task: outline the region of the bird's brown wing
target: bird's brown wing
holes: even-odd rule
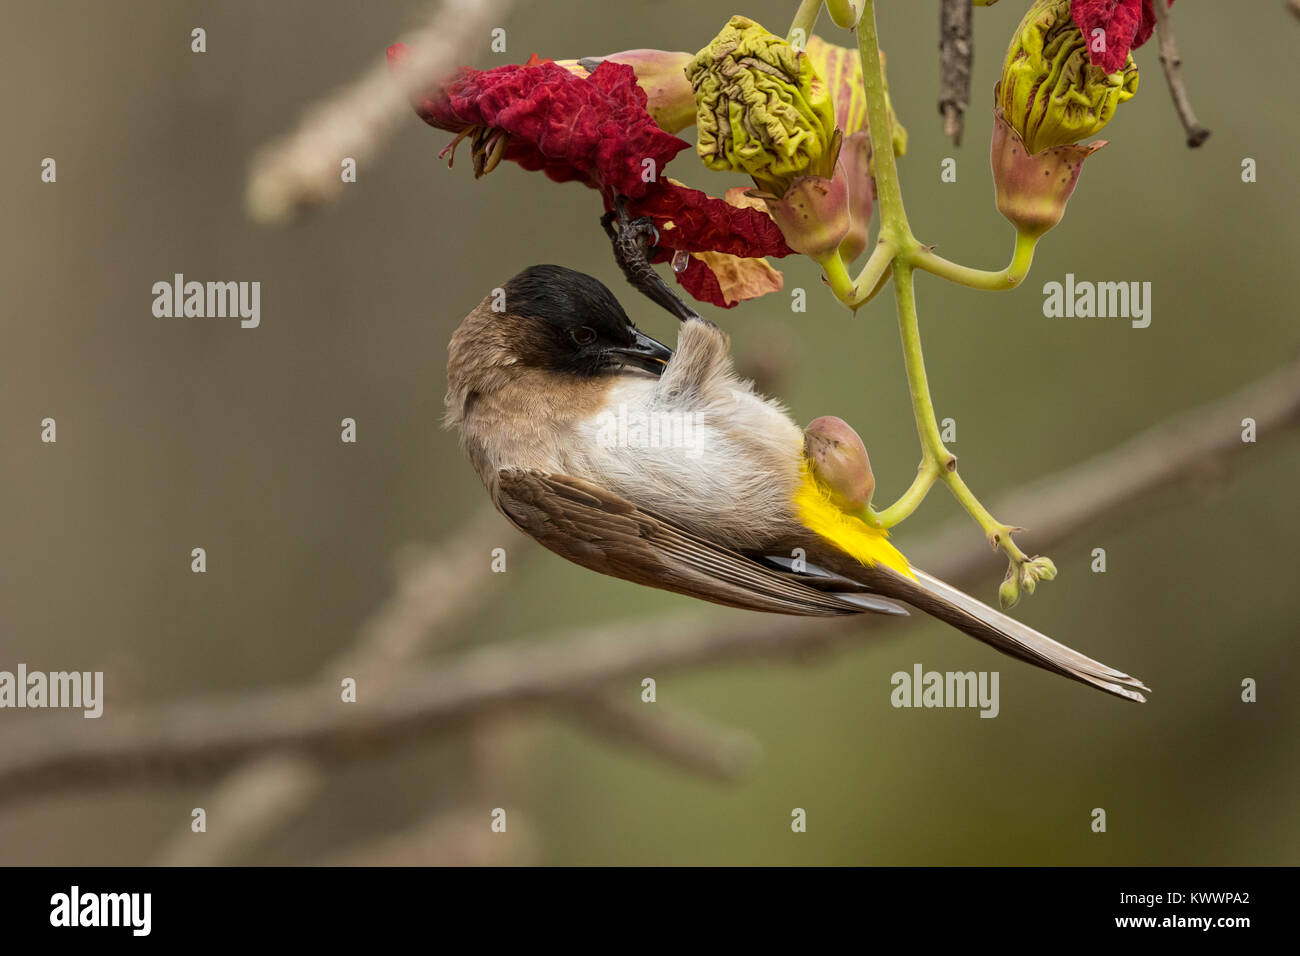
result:
[[[807,556],[798,572],[790,559],[774,554],[750,556],[717,545],[593,483],[570,476],[518,469],[500,471],[497,504],[511,521],[550,550],[589,569],[634,582],[740,608],[805,616],[834,616],[871,611],[896,614],[907,613],[896,601],[903,601],[1014,657],[1130,700],[1143,701],[1144,683],[1071,649],[917,569],[911,579],[882,566],[866,567],[808,532],[780,542],[773,550],[786,553],[798,546]]]
[[[808,616],[834,616],[871,611],[890,614],[906,614],[901,606],[871,594],[832,594],[800,582],[798,574],[767,567],[752,558],[709,541],[593,483],[571,476],[514,468],[499,471],[497,505],[513,523],[548,549],[578,564],[604,574],[730,606],[754,610]]]

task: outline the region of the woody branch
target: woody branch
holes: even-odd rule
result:
[[[351,760],[375,755],[490,714],[571,705],[576,696],[609,691],[618,681],[713,665],[763,659],[798,660],[860,644],[864,635],[901,635],[903,622],[890,617],[887,631],[876,618],[833,621],[697,613],[607,626],[491,647],[445,658],[393,680],[386,692],[339,706],[337,684],[325,683],[148,708],[103,718],[90,733],[81,724],[36,735],[31,722],[0,735],[0,803],[66,789],[211,776],[251,757],[290,750],[317,759]],[[1221,400],[1165,422],[1088,461],[1011,493],[1003,503],[1029,518],[1038,544],[1059,546],[1163,492],[1194,481],[1229,464],[1246,445],[1241,440],[1241,419],[1252,417],[1261,440],[1300,425],[1300,360]],[[984,552],[960,547],[961,529],[947,528],[917,543],[917,559],[940,577],[961,584],[983,568]]]

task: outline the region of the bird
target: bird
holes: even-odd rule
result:
[[[883,530],[863,519],[816,467],[837,429],[803,431],[779,402],[760,394],[734,370],[727,333],[686,307],[674,350],[638,329],[610,289],[592,276],[555,264],[526,268],[481,301],[461,322],[449,341],[444,425],[459,432],[462,447],[497,508],[515,527],[561,557],[598,573],[728,606],[761,612],[830,617],[858,614],[907,615],[909,608],[928,614],[1013,657],[1130,701],[1145,701],[1143,682],[1075,651],[912,565]]]

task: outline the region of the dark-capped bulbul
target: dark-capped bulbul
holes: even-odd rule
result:
[[[911,565],[881,531],[847,510],[810,468],[804,434],[779,404],[758,394],[732,367],[727,336],[715,325],[692,314],[682,322],[675,352],[637,329],[610,290],[590,276],[555,265],[539,265],[526,269],[504,285],[504,311],[499,296],[488,296],[463,321],[450,340],[445,423],[460,430],[463,447],[497,507],[514,525],[550,550],[593,571],[739,608],[796,615],[905,614],[907,604],[1017,658],[1132,701],[1144,701],[1142,682],[1071,649]],[[612,423],[658,421],[678,439],[689,431],[690,440],[656,441],[615,432]]]

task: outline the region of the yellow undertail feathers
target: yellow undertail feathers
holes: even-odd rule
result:
[[[873,528],[860,519],[844,511],[834,503],[829,493],[813,475],[806,461],[801,468],[801,482],[795,495],[796,512],[802,524],[862,563],[871,566],[881,564],[909,578],[915,577],[905,556],[887,541],[888,533],[883,529]]]

